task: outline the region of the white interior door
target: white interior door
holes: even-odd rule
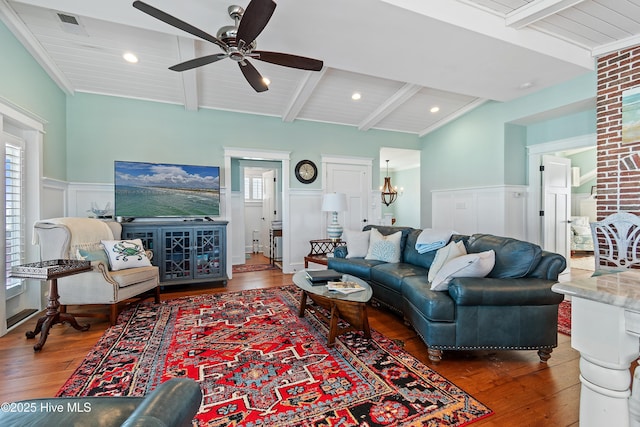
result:
[[[270,170],[262,173],[263,189],[262,220],[261,233],[261,242],[263,242],[264,256],[271,257],[270,236],[269,231],[272,225],[272,221],[276,220],[278,216],[276,193],[276,170]]]
[[[571,197],[571,163],[570,159],[546,155],[542,155],[542,201],[541,210],[543,214],[541,220],[543,231],[543,238],[542,247],[546,250],[562,254],[568,261],[570,257],[570,219]]]
[[[339,221],[344,230],[361,230],[368,222],[369,211],[368,211],[371,180],[371,167],[366,165],[356,164],[326,163],[326,193],[338,192],[347,194],[347,211],[340,214]]]

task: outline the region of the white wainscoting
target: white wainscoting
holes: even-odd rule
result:
[[[310,247],[309,241],[317,239],[326,238],[326,228],[328,213],[321,211],[323,191],[318,189],[293,189],[286,196],[289,200],[290,236],[283,236],[283,245],[288,245],[290,256],[289,265],[283,265],[283,272],[290,273],[298,271],[304,268],[304,257],[309,253]],[[43,186],[45,190],[45,203],[51,206],[44,218],[63,216],[70,216],[89,217],[92,202],[103,208],[108,203],[114,206],[113,184],[80,183],[64,183],[52,180],[45,180]],[[244,263],[245,237],[242,214],[243,199],[240,192],[231,194],[231,205],[232,218],[215,218],[230,221],[227,230],[230,238],[228,247],[229,271],[231,264]],[[369,218],[377,218],[369,223],[379,223],[379,203],[370,203]],[[224,205],[226,189],[221,188],[221,213],[227,212]],[[379,198],[379,191],[372,190],[371,195]]]
[[[438,228],[451,229],[458,233],[469,235],[476,233],[486,233],[526,240],[527,186],[492,186],[486,187],[440,190],[432,190],[432,228]]]
[[[309,241],[319,239],[326,238],[326,230],[322,227],[326,222],[326,216],[329,214],[321,211],[322,203],[322,190],[290,190],[289,194],[290,202],[290,223],[291,236],[283,236],[284,245],[288,244],[291,256],[290,266],[283,266],[284,272],[294,272],[304,269],[304,257],[310,252],[310,246]]]
[[[244,202],[243,193],[234,191],[231,194],[231,204],[232,216],[235,220],[229,222],[227,229],[232,237],[231,242],[231,248],[226,249],[231,251],[232,261],[232,265],[243,264],[246,262],[245,253],[245,238],[244,215]]]
[[[91,211],[92,203],[95,203],[100,209],[104,209],[108,203],[113,210],[114,204],[114,188],[113,184],[86,183],[68,183],[67,211],[66,216],[75,217],[87,217],[92,216]]]
[[[67,190],[68,186],[66,182],[47,178],[43,178],[42,187],[42,201],[41,206],[40,219],[64,217],[67,211]]]
[[[57,204],[64,203],[66,207],[64,214],[56,216],[83,217],[87,217],[91,216],[90,208],[94,202],[101,210],[110,202],[112,210],[115,206],[114,189],[114,184],[88,183],[82,183],[74,182],[65,184],[59,181],[44,179],[43,186],[47,195],[45,201],[50,202],[57,206]],[[221,214],[225,212],[224,200],[225,188],[220,188],[221,195],[220,208]],[[213,219],[226,220],[222,216]],[[53,217],[43,215],[42,218]]]

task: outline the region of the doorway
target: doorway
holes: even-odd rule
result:
[[[421,150],[380,147],[380,180],[381,185],[388,173],[393,187],[397,187],[398,195],[395,201],[388,206],[381,204],[381,223],[385,225],[393,225],[391,224],[421,228],[421,216],[420,205],[414,202],[421,198],[420,177]]]
[[[564,227],[560,227],[560,231],[550,236],[551,231],[545,221],[545,217],[539,214],[544,209],[547,216],[543,201],[550,200],[551,194],[544,191],[540,168],[543,163],[543,157],[548,155],[563,158],[570,158],[575,159],[580,154],[594,157],[591,164],[587,163],[588,166],[580,168],[580,171],[573,170],[573,181],[570,186],[569,203],[570,212],[568,221],[575,216],[591,216],[588,209],[591,205],[595,206],[595,200],[591,192],[591,187],[595,185],[595,158],[596,134],[590,134],[526,147],[529,151],[528,173],[529,181],[529,197],[527,217],[527,240],[540,245],[545,249],[557,252],[556,245],[564,250],[569,266],[571,258],[571,232],[567,233],[566,229],[571,222],[566,222]],[[563,237],[563,241],[558,244],[557,237]]]
[[[281,212],[280,181],[279,177],[280,164],[276,162],[258,161],[240,161],[243,187],[242,191],[244,204],[244,248],[246,264],[256,265],[261,264],[271,264],[271,260],[280,260],[282,256],[282,237],[272,237],[273,230],[281,228]]]
[[[223,197],[224,203],[223,210],[225,219],[229,220],[229,227],[227,227],[227,275],[231,278],[233,274],[233,264],[241,264],[246,261],[245,248],[245,231],[243,189],[243,184],[244,175],[239,164],[244,161],[247,166],[255,166],[245,162],[261,162],[256,165],[265,168],[265,162],[270,162],[271,166],[279,171],[280,183],[277,192],[279,199],[281,227],[281,239],[282,269],[284,273],[289,273],[293,270],[290,264],[291,253],[289,231],[290,227],[289,210],[289,183],[290,153],[281,151],[235,148],[224,148],[224,193]]]

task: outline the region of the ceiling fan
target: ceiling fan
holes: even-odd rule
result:
[[[256,50],[256,39],[268,23],[276,7],[276,3],[272,0],[251,0],[246,9],[235,5],[229,6],[228,11],[231,18],[235,21],[235,25],[224,26],[219,29],[215,37],[169,14],[141,1],[134,1],[132,6],[143,12],[172,26],[219,46],[225,52],[192,59],[169,67],[172,71],[185,71],[212,63],[225,58],[230,58],[237,62],[244,76],[251,86],[258,92],[268,91],[268,86],[259,72],[248,60],[250,58],[292,68],[315,71],[321,71],[324,61],[300,56],[277,52]]]

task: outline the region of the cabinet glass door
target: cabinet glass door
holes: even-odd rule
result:
[[[195,248],[195,252],[196,270],[194,274],[195,278],[217,277],[221,277],[221,254],[220,229],[195,229],[195,236],[196,241]]]
[[[153,257],[151,261],[153,265],[157,265],[158,259],[157,253],[155,253],[156,232],[155,229],[137,229],[133,230],[128,230],[122,233],[125,239],[141,239],[144,249],[154,251]]]
[[[191,257],[191,241],[192,239],[190,230],[184,230],[177,229],[173,230],[164,230],[164,245],[163,249],[164,255],[164,262],[162,275],[164,280],[181,279],[185,279],[192,278],[191,271],[192,260]]]

